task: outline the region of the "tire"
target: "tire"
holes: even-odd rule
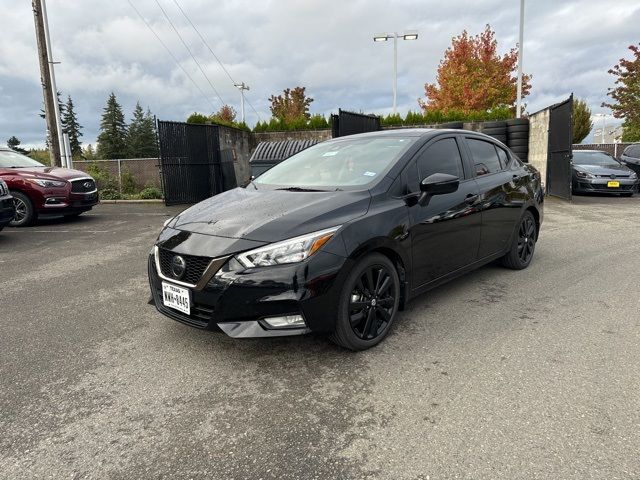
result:
[[[333,342],[345,348],[355,351],[360,351],[373,347],[386,337],[398,311],[400,292],[400,281],[395,265],[385,256],[379,253],[372,253],[362,258],[354,267],[345,280],[339,302],[338,316],[335,330],[330,337]],[[370,291],[370,284],[377,292],[373,296]]]
[[[506,128],[482,128],[480,131],[485,134],[490,135],[498,134],[500,135],[504,135],[508,134]]]
[[[526,125],[520,125],[508,126],[506,130],[510,133],[521,133],[528,132],[530,131],[530,127],[527,123]]]
[[[37,216],[32,202],[28,196],[21,192],[16,191],[12,191],[11,194],[14,198],[14,202],[16,209],[16,215],[10,223],[11,226],[16,227],[23,227],[31,225],[37,218]]]
[[[482,122],[481,127],[484,131],[484,129],[488,129],[497,128],[504,129],[507,127],[507,123],[504,121],[484,121],[486,122]]]
[[[529,138],[529,133],[527,132],[514,132],[516,133],[507,132],[507,137],[511,140],[528,140]]]
[[[510,119],[505,122],[508,127],[525,125],[529,125],[529,119],[527,118],[517,118],[513,119]]]
[[[525,211],[517,225],[509,252],[502,258],[502,263],[505,267],[516,270],[520,270],[528,267],[533,257],[535,250],[535,245],[537,237],[537,226],[533,215],[530,210]]]
[[[506,135],[489,135],[493,138],[501,142],[506,145],[507,144],[507,140]]]
[[[526,147],[528,148],[529,143],[529,139],[515,139],[511,141],[510,140],[509,145],[511,147]]]

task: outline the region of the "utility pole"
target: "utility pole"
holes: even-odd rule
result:
[[[516,111],[516,118],[521,118],[521,108],[522,86],[522,79],[523,45],[524,18],[525,0],[520,0],[520,14],[519,31],[518,54],[517,63],[518,61],[517,86]]]
[[[50,51],[48,46],[45,23],[46,19],[46,12],[43,6],[45,0],[32,0],[38,52],[45,109],[45,117],[49,134],[50,159],[52,166],[60,166],[61,158],[61,149],[60,138],[61,136],[59,110],[57,100],[57,93],[53,85],[51,71],[51,60],[49,54]]]
[[[246,91],[250,90],[250,87],[243,82],[239,84],[234,84],[235,88],[236,87],[240,90],[241,96],[241,115],[242,123],[245,123],[245,106],[244,93],[245,89]]]

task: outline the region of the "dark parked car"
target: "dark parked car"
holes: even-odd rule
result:
[[[14,199],[15,207],[15,216],[10,225],[15,226],[25,226],[30,224],[41,214],[51,214],[69,216],[77,216],[89,210],[98,203],[98,195],[95,180],[83,172],[77,170],[46,166],[24,155],[18,153],[10,149],[0,148],[0,178],[6,182]]]
[[[621,162],[636,173],[636,175],[640,175],[640,144],[634,144],[626,147],[621,156]]]
[[[632,196],[638,183],[638,178],[636,174],[613,157],[605,152],[593,150],[574,150],[572,162],[572,192],[577,193],[587,193],[591,192],[602,193],[614,193],[626,196]]]
[[[0,178],[0,231],[13,220],[15,213],[15,208],[13,198],[10,194],[7,184]]]
[[[512,269],[524,269],[531,261],[543,216],[543,194],[538,170],[521,162],[502,144],[485,135],[468,131],[415,129],[378,132],[343,137],[315,145],[278,164],[245,187],[227,191],[191,207],[167,222],[149,256],[148,269],[152,296],[158,311],[174,319],[199,328],[219,328],[232,337],[260,337],[303,334],[311,331],[329,333],[335,342],[354,351],[369,348],[386,336],[398,312],[412,297],[498,258]]]

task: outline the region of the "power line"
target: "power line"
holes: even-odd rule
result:
[[[209,45],[205,38],[197,28],[183,9],[180,5],[177,0],[172,0],[186,19],[215,59],[226,74],[234,86],[238,83],[233,79],[231,75],[222,62]],[[245,100],[249,105],[258,118],[261,122],[261,118],[259,114],[248,99],[245,98]]]
[[[215,103],[209,98],[195,81],[193,78],[180,63],[175,56],[147,21],[144,17],[134,5],[131,0],[127,0],[130,5],[140,18],[143,22],[169,54],[176,64],[183,72],[199,91],[207,102],[212,104],[215,109]]]
[[[203,75],[214,92],[220,101],[223,106],[225,103],[221,96],[212,83],[204,70],[181,35],[160,3],[159,0],[155,0],[155,2],[158,6],[174,31],[188,52],[191,57],[194,61]]]

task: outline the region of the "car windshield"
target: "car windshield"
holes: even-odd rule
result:
[[[270,185],[286,188],[311,189],[321,187],[333,189],[345,187],[357,187],[369,184],[383,176],[400,156],[415,142],[418,137],[402,136],[368,136],[356,138],[343,139],[321,143],[304,150],[283,161],[267,171],[253,182],[258,185]]]
[[[607,167],[614,166],[620,166],[619,162],[609,155],[603,152],[585,152],[573,151],[573,163],[577,165],[584,165],[603,166]]]
[[[17,167],[44,167],[44,165],[24,155],[20,154],[16,152],[5,150],[0,150],[0,167],[8,168]]]

